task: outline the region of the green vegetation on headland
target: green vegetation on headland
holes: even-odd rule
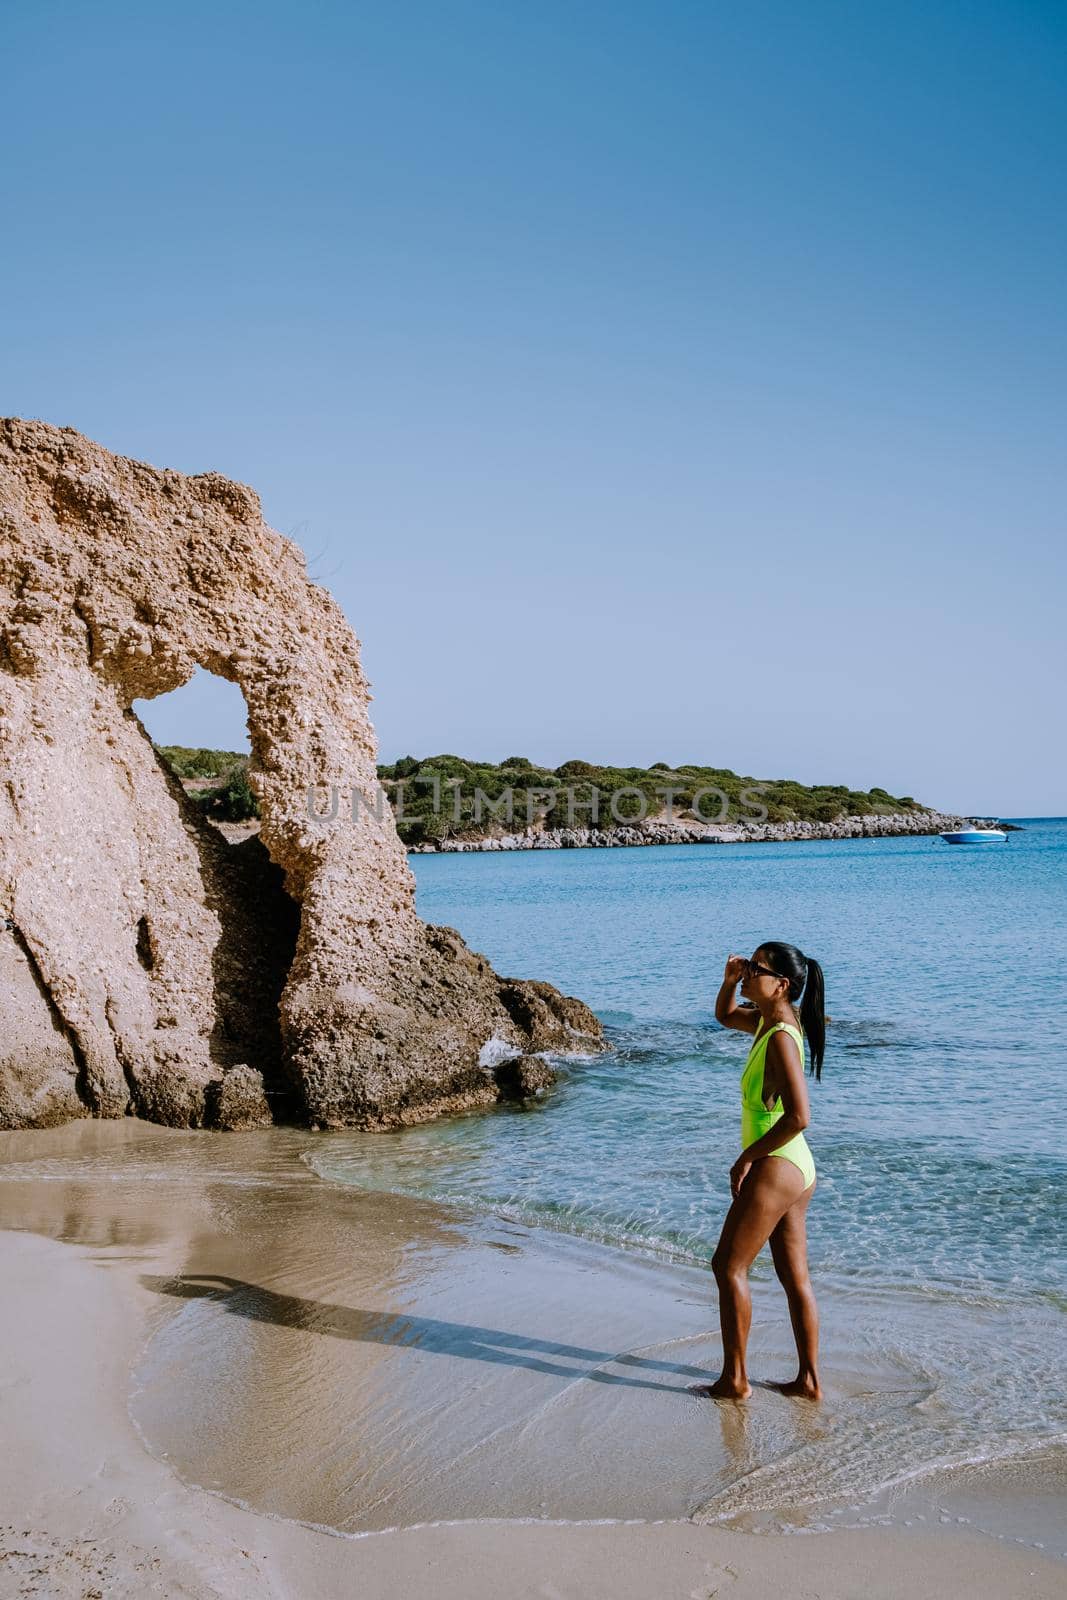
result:
[[[695,763],[674,767],[660,761],[647,768],[605,766],[573,758],[554,768],[541,767],[523,756],[512,756],[498,764],[468,761],[451,753],[420,759],[410,756],[377,768],[379,780],[396,809],[400,792],[403,798],[398,830],[405,844],[433,843],[446,838],[473,839],[498,831],[521,832],[532,826],[610,829],[668,813],[679,822],[832,821],[847,815],[883,815],[923,809],[912,797],[894,798],[886,790],[856,791],[843,786],[808,787],[788,779],[763,780]],[[510,817],[505,803],[510,793]]]
[[[378,779],[397,816],[397,829],[405,845],[432,844],[449,839],[468,840],[540,827],[615,828],[635,820],[667,814],[681,822],[833,822],[847,816],[884,816],[928,809],[910,796],[897,797],[878,787],[862,792],[840,785],[806,786],[789,779],[760,779],[693,763],[674,767],[660,761],[647,768],[601,766],[574,758],[555,768],[542,767],[519,755],[498,763],[475,762],[447,753],[425,758],[406,756],[377,768]],[[197,780],[196,802],[216,820],[243,821],[259,814],[247,777],[248,755],[161,745],[158,752],[182,780]]]

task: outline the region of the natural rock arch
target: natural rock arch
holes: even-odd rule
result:
[[[545,984],[502,978],[451,929],[426,926],[415,914],[414,880],[387,805],[378,804],[376,745],[357,640],[332,596],[309,580],[300,549],[265,525],[255,493],[214,473],[189,477],[112,455],[72,430],[10,419],[0,425],[0,915],[0,1126],[41,1125],[79,1115],[141,1115],[180,1126],[261,1120],[266,1108],[324,1125],[387,1125],[493,1100],[498,1086],[478,1063],[479,1049],[494,1035],[518,1050],[600,1048],[602,1029],[588,1008]],[[262,812],[261,835],[233,848],[205,820],[158,757],[131,705],[186,683],[198,665],[239,685],[248,706],[252,781]],[[337,786],[342,802],[329,822],[308,815],[311,785]],[[349,799],[354,786],[366,799],[353,820]]]

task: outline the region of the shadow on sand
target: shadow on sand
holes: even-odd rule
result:
[[[218,1302],[227,1313],[327,1337],[418,1349],[464,1359],[513,1366],[570,1379],[582,1376],[594,1382],[686,1394],[685,1387],[600,1370],[603,1363],[708,1380],[711,1375],[704,1369],[631,1354],[598,1350],[545,1340],[485,1327],[399,1313],[366,1310],[287,1295],[248,1282],[214,1274],[191,1274],[172,1277],[142,1276],[141,1283],[151,1291],[181,1299],[208,1299]],[[554,1357],[596,1365],[586,1372],[544,1358]]]

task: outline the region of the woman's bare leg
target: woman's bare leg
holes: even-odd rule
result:
[[[822,1397],[817,1368],[819,1327],[817,1307],[809,1276],[806,1245],[806,1222],[807,1208],[815,1187],[814,1182],[786,1212],[770,1235],[770,1246],[776,1273],[785,1290],[798,1354],[799,1373],[795,1380],[773,1385],[785,1394],[818,1400]]]
[[[746,1351],[751,1318],[748,1273],[753,1261],[802,1190],[803,1175],[793,1163],[773,1156],[760,1159],[752,1166],[727,1214],[712,1263],[719,1293],[719,1307],[723,1346],[723,1371],[716,1383],[694,1387],[693,1391],[718,1399],[745,1399],[751,1392],[746,1369]]]

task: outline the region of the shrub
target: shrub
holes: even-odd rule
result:
[[[248,760],[247,756],[240,753],[202,748],[154,745],[153,747],[179,779],[216,777],[229,772],[235,765]]]
[[[258,818],[260,814],[258,800],[248,781],[247,763],[232,767],[224,784],[218,788],[206,791],[197,797],[197,801],[203,811],[213,819],[231,822],[243,822]]]

